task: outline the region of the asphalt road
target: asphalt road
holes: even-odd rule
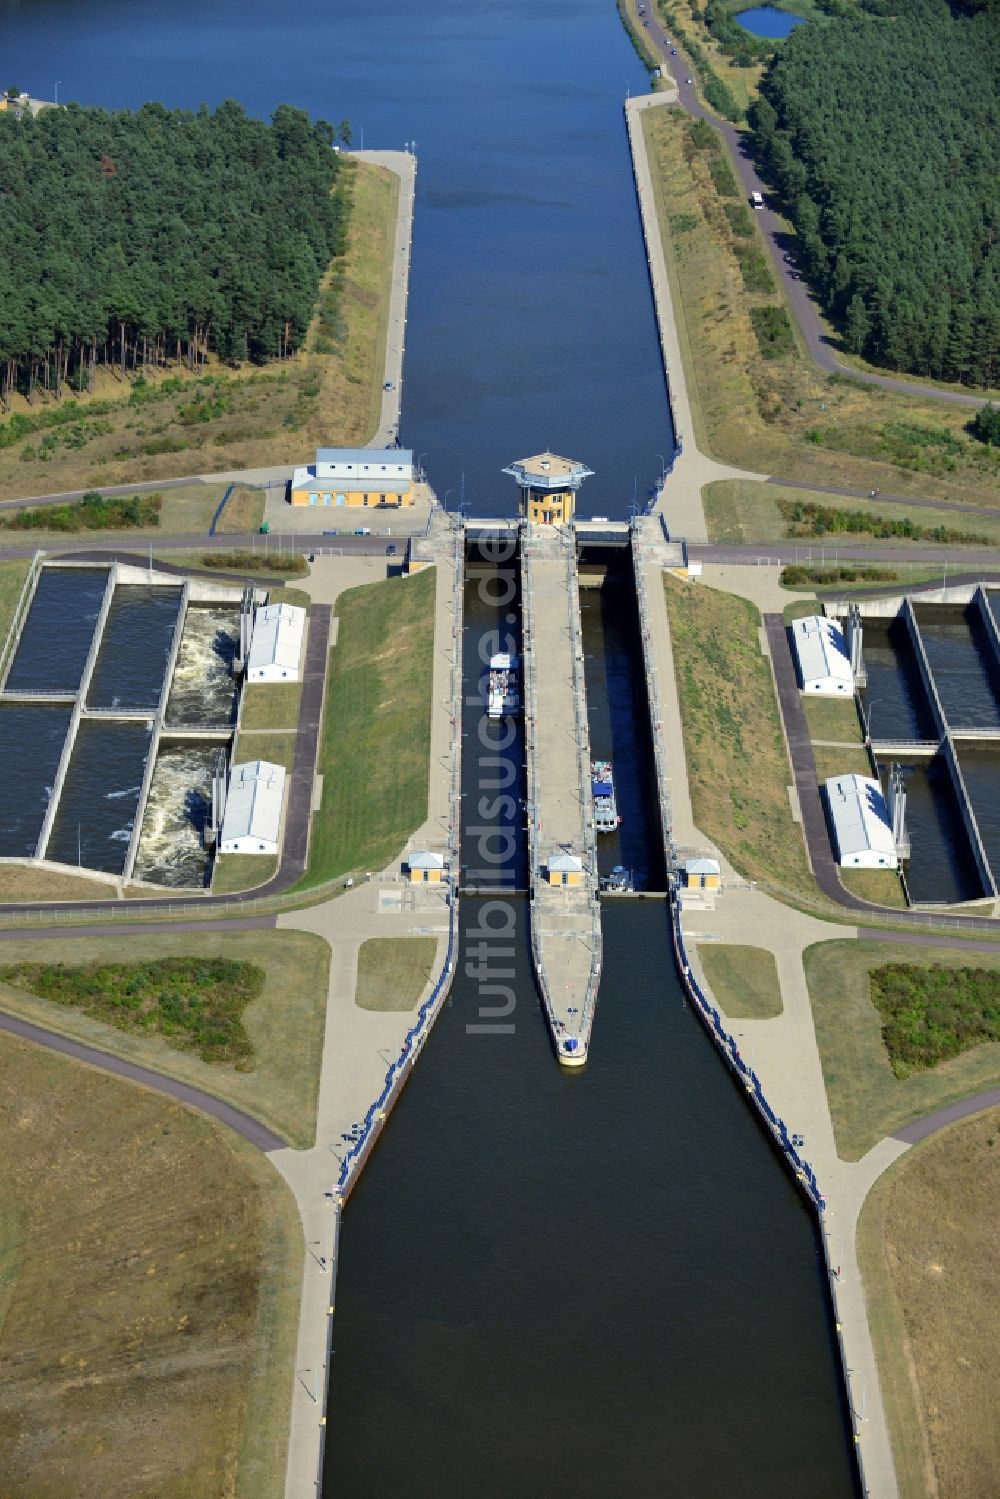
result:
[[[119,1076],[194,1107],[227,1125],[264,1152],[285,1148],[289,1142],[246,1113],[202,1090],[163,1075],[114,1055],[47,1030],[8,1014],[0,1013],[0,1031],[6,1032],[103,1071]],[[58,935],[71,935],[70,931],[63,929]]]
[[[809,353],[819,367],[829,373],[842,374],[860,382],[911,395],[926,397],[950,404],[980,408],[986,396],[952,391],[907,380],[857,369],[838,361],[806,283],[783,257],[795,252],[795,238],[784,229],[776,213],[767,204],[769,190],[757,173],[749,152],[749,136],[701,105],[694,82],[694,69],[678,49],[678,56],[671,55],[671,39],[654,13],[638,19],[633,0],[627,0],[632,21],[643,31],[676,83],[681,107],[692,116],[705,120],[725,136],[737,174],[748,200],[754,191],[762,193],[766,206],[754,214],[772,255],[775,271],[801,329]]]

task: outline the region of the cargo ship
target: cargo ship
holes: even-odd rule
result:
[[[519,711],[520,703],[517,679],[517,658],[509,653],[503,652],[495,654],[490,658],[487,691],[487,714],[489,718],[497,720]]]
[[[611,762],[604,760],[594,760],[591,765],[591,771],[595,828],[598,833],[607,833],[616,831],[621,821],[617,808]]]

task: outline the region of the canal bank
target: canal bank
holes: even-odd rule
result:
[[[637,542],[645,649],[649,674],[661,809],[666,835],[668,867],[676,869],[678,848],[708,853],[718,861],[724,875],[722,896],[675,907],[674,933],[678,960],[694,1004],[724,1060],[815,1212],[826,1271],[825,1293],[831,1307],[856,1452],[866,1494],[886,1499],[897,1495],[895,1472],[855,1244],[857,1219],[870,1186],[906,1146],[885,1139],[856,1166],[839,1160],[802,964],[802,950],[812,942],[826,940],[839,930],[789,909],[741,880],[723,855],[697,828],[692,812],[684,741],[663,583],[663,552],[652,518],[640,523],[648,539]],[[724,1022],[698,958],[701,940],[764,948],[776,957],[783,1013],[773,1020]],[[842,936],[857,936],[856,927],[839,929]]]

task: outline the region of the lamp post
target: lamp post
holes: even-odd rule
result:
[[[58,90],[62,80],[56,80],[54,88],[54,102],[57,107],[58,105]]]

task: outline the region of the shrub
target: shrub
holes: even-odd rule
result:
[[[784,308],[772,306],[750,308],[750,317],[762,355],[767,359],[774,359],[786,356],[794,351],[794,343],[791,326]]]

